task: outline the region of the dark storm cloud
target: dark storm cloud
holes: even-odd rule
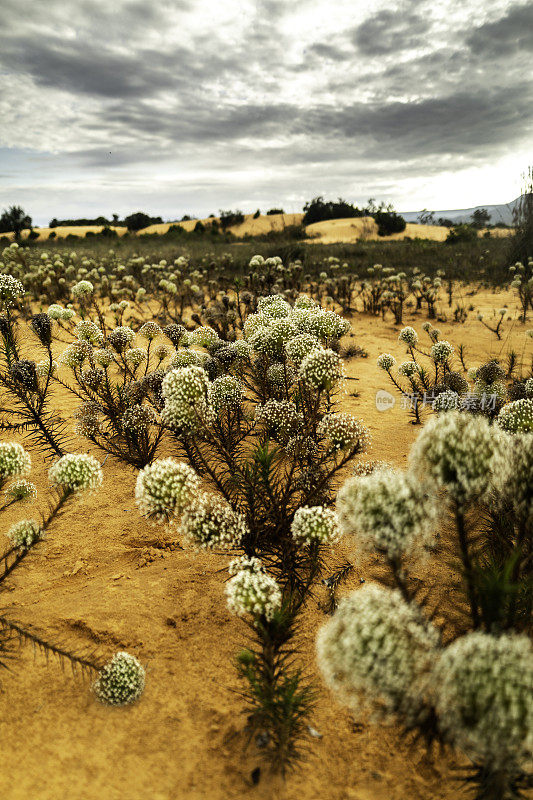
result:
[[[519,4],[511,6],[503,17],[495,21],[487,23],[477,28],[467,39],[468,45],[475,54],[493,57],[500,57],[523,51],[533,52],[533,3],[529,2],[525,5]]]
[[[197,185],[222,185],[221,170],[236,193],[246,182],[246,169],[270,186],[306,186],[322,172],[328,186],[339,180],[338,192],[362,175],[367,183],[391,185],[391,163],[397,177],[424,177],[460,163],[466,168],[490,160],[528,140],[533,127],[533,89],[524,56],[533,49],[533,4],[513,3],[497,15],[488,13],[479,0],[446,0],[450,13],[437,16],[428,2],[392,2],[376,11],[373,4],[354,0],[353,13],[345,9],[336,28],[325,1],[251,0],[220,6],[194,0],[113,0],[74,0],[66,5],[58,0],[3,0],[0,27],[0,80],[10,92],[0,92],[1,139],[17,149],[21,132],[36,152],[58,153],[67,168],[88,176],[107,175],[106,169],[147,175],[152,166],[210,173]],[[14,162],[14,173],[31,175],[28,161]],[[37,153],[36,169],[46,170],[46,155]],[[247,197],[260,195],[262,187],[246,187]],[[22,130],[19,119],[25,112],[30,123]],[[44,121],[34,110],[42,100]]]
[[[369,56],[386,55],[416,48],[420,46],[430,27],[428,17],[423,16],[415,11],[410,10],[402,5],[396,9],[383,9],[363,22],[353,33],[353,39],[360,53]]]

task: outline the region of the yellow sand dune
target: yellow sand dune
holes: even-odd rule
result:
[[[346,243],[371,240],[402,240],[408,237],[444,241],[450,231],[446,227],[408,223],[404,232],[385,237],[378,237],[376,222],[370,217],[363,217],[321,221],[307,226],[306,232],[312,242],[323,244]],[[255,219],[253,214],[247,214],[241,224],[229,228],[230,232],[239,237],[261,235],[274,231],[281,231],[289,226],[300,225],[303,219],[303,213],[288,213],[272,215],[261,215]],[[64,238],[70,234],[83,237],[89,232],[99,233],[104,226],[61,226],[54,228],[35,228],[39,241],[48,240],[50,233],[55,232],[58,239]],[[199,221],[207,226],[214,221],[220,221],[217,216],[199,220],[195,219],[179,222],[164,223],[151,225],[139,231],[139,235],[148,234],[164,234],[173,226],[180,226],[191,232]],[[512,233],[512,229],[503,229],[495,228],[490,231],[492,236],[506,236]],[[124,226],[111,226],[120,237],[128,231]],[[13,240],[13,233],[1,234]],[[29,231],[23,231],[23,238],[27,238]],[[484,229],[479,234],[484,234]]]

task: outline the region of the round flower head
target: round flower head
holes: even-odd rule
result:
[[[320,628],[317,640],[318,664],[329,687],[339,694],[342,700],[354,709],[374,711],[375,716],[389,718],[399,714],[404,722],[419,722],[425,717],[425,699],[429,669],[434,659],[439,639],[438,632],[422,617],[418,608],[405,602],[398,590],[390,590],[374,584],[368,584],[342,599],[333,617]]]
[[[437,341],[431,348],[430,353],[431,357],[435,363],[446,363],[450,358],[453,354],[454,350],[453,346],[449,342],[442,340],[444,341]]]
[[[533,752],[533,648],[528,636],[515,634],[496,636],[481,632],[473,632],[461,637],[443,650],[435,665],[433,677],[437,713],[441,729],[450,742],[461,748],[475,763],[484,762],[503,767],[510,761],[515,763],[530,758]]]
[[[10,527],[7,534],[14,547],[20,547],[29,548],[44,537],[44,532],[39,523],[32,519],[27,520],[21,520]]]
[[[69,321],[75,316],[75,311],[71,308],[64,308],[62,312],[61,317],[62,321],[68,322]]]
[[[347,413],[342,413],[338,412],[325,415],[317,427],[317,434],[330,441],[334,448],[338,450],[343,450],[357,446],[357,452],[364,452],[367,448],[370,442],[370,433],[362,421]]]
[[[495,497],[504,508],[511,506],[514,512],[517,523],[523,522],[527,526],[533,525],[533,433],[521,434],[507,435],[507,445],[505,449],[506,458],[500,470],[494,475],[493,482],[495,490]]]
[[[34,484],[23,479],[21,479],[12,483],[5,491],[5,496],[8,501],[14,501],[18,502],[23,501],[30,501],[36,498],[37,494],[37,490]]]
[[[330,349],[317,350],[312,351],[303,359],[298,374],[301,381],[308,386],[317,390],[331,390],[335,385],[343,376],[343,369],[341,360],[337,353]]]
[[[281,607],[282,595],[280,588],[276,581],[262,569],[261,562],[257,563],[258,559],[253,559],[254,563],[249,565],[245,564],[237,572],[233,567],[233,577],[227,582],[226,587],[227,604],[230,611],[240,616],[251,615],[256,618],[263,617],[270,621]]]
[[[509,403],[503,406],[498,416],[498,423],[502,429],[510,433],[529,433],[533,432],[533,398],[527,397]]]
[[[433,410],[440,412],[453,410],[458,408],[460,403],[459,395],[455,391],[449,390],[445,390],[438,395],[432,403]]]
[[[29,471],[31,467],[31,457],[19,443],[11,442],[0,442],[0,482],[11,477],[26,475]]]
[[[134,367],[138,367],[138,366],[146,361],[147,357],[147,351],[143,348],[136,348],[131,349],[126,352],[125,357],[126,361]]]
[[[114,360],[114,355],[112,351],[108,349],[99,349],[95,350],[93,356],[95,363],[104,368],[106,368],[112,364]]]
[[[389,372],[396,363],[396,359],[391,355],[387,353],[383,353],[378,357],[377,362],[377,366],[387,372]]]
[[[288,340],[285,346],[285,350],[287,357],[293,361],[295,365],[299,366],[304,358],[312,351],[316,349],[321,349],[321,345],[317,337],[307,333],[302,333]]]
[[[38,377],[43,378],[47,378],[50,373],[53,375],[56,373],[59,367],[58,363],[56,361],[52,361],[50,365],[49,360],[44,360],[36,363],[36,373]]]
[[[110,662],[104,666],[92,687],[95,694],[101,702],[108,705],[119,706],[130,704],[136,701],[144,691],[145,683],[145,671],[137,658],[122,651],[115,654]]]
[[[410,475],[382,467],[365,476],[349,478],[337,495],[337,507],[340,527],[344,534],[352,536],[357,550],[382,552],[391,561],[422,552],[434,542],[434,526],[438,510],[434,496],[426,491],[422,485]]]
[[[87,320],[78,323],[75,328],[74,332],[78,339],[89,342],[92,346],[101,346],[104,341],[104,335],[99,326],[92,322]]]
[[[524,388],[525,393],[526,397],[531,398],[533,398],[533,378],[530,378],[525,381]]]
[[[275,438],[284,444],[303,424],[303,417],[298,411],[294,403],[290,401],[270,399],[263,405],[257,405],[255,412],[255,418],[257,422],[265,426],[268,432]]]
[[[122,424],[125,430],[135,432],[141,432],[147,430],[149,426],[155,423],[157,418],[153,409],[148,406],[140,404],[136,404],[125,410],[122,416]]]
[[[135,333],[129,326],[118,326],[108,333],[107,339],[108,343],[118,352],[120,352],[131,346],[135,338]]]
[[[93,351],[92,347],[88,341],[76,340],[63,351],[59,358],[59,362],[74,370],[75,369],[82,366],[87,359],[92,355]]]
[[[89,281],[85,280],[81,280],[72,287],[71,291],[73,296],[77,299],[83,299],[88,297],[93,294],[94,288],[93,284]]]
[[[24,287],[20,281],[8,274],[0,274],[0,305],[6,308],[12,305],[15,300],[24,294]]]
[[[62,306],[58,304],[51,304],[48,308],[47,313],[51,320],[58,320],[62,319],[62,314],[64,310]]]
[[[170,371],[166,374],[162,384],[162,393],[165,400],[183,400],[190,403],[193,403],[205,397],[209,383],[207,374],[202,367],[192,365],[190,366],[177,368]]]
[[[66,454],[59,459],[49,470],[49,479],[51,484],[57,486],[76,492],[81,491],[90,491],[95,490],[101,486],[103,481],[103,472],[100,464],[94,456],[85,454]]]
[[[203,549],[211,549],[215,548],[230,549],[237,546],[248,532],[244,516],[233,511],[229,505],[218,497],[206,494],[202,494],[192,505],[188,506],[181,519],[180,532],[190,545]]]
[[[238,379],[232,376],[223,376],[214,380],[210,385],[208,391],[208,400],[216,415],[226,408],[239,408],[244,396],[244,388]]]
[[[418,364],[412,361],[406,361],[399,365],[397,373],[405,377],[410,378],[419,373],[419,368]]]
[[[335,512],[322,506],[314,506],[312,507],[301,507],[296,512],[291,527],[291,533],[294,540],[300,544],[310,545],[314,543],[325,544],[331,544],[337,541],[340,536],[340,532],[337,519]]]
[[[399,341],[406,343],[410,347],[415,347],[418,342],[418,336],[414,328],[407,326],[402,329],[398,337]]]
[[[162,334],[162,330],[160,326],[155,322],[150,321],[143,324],[139,330],[139,335],[144,338],[150,341],[154,339],[158,336]]]
[[[219,341],[219,337],[215,330],[207,325],[194,330],[192,334],[193,340],[195,344],[201,347],[208,348],[218,343]]]
[[[170,362],[170,369],[177,369],[181,367],[194,365],[195,366],[202,366],[204,360],[201,354],[194,350],[186,348],[178,348],[173,355]]]
[[[142,515],[151,519],[156,522],[168,522],[174,517],[182,512],[194,499],[200,488],[200,479],[194,470],[188,465],[170,457],[163,459],[158,459],[140,471],[137,479],[135,491],[136,503]]]
[[[491,426],[485,417],[475,416],[454,411],[449,411],[432,418],[419,435],[410,452],[410,462],[415,472],[421,477],[426,478],[441,488],[445,488],[451,496],[460,506],[484,495],[489,489],[491,478],[501,467],[503,455],[503,443],[501,434],[497,428]]]

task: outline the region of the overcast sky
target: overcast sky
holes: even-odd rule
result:
[[[0,0],[0,207],[20,202],[39,225],[52,218],[124,214],[140,209],[171,219],[238,207],[245,211],[280,206],[298,212],[307,198],[322,194],[361,203],[370,197],[392,201],[399,210],[456,208],[511,201],[520,191],[522,173],[533,160],[533,3],[502,0],[414,0],[382,3],[359,0],[105,0]]]

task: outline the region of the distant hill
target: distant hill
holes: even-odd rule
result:
[[[513,224],[513,211],[520,201],[520,197],[506,204],[494,205],[482,205],[470,208],[450,210],[440,210],[434,211],[434,216],[436,220],[442,217],[453,221],[457,223],[470,222],[472,213],[478,209],[486,209],[490,215],[490,223],[496,225],[500,223],[511,225]],[[407,222],[416,222],[421,211],[415,211],[413,212],[400,212]]]

